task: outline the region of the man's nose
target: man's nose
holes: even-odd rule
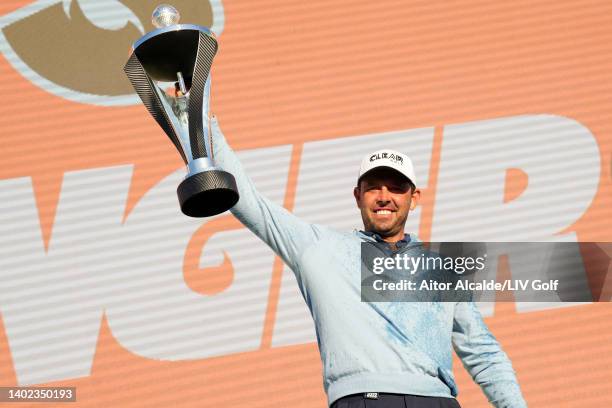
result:
[[[377,202],[380,203],[388,203],[390,200],[390,196],[389,191],[386,186],[382,186],[378,191]]]

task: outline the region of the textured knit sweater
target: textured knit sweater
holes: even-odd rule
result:
[[[259,194],[221,132],[215,117],[211,124],[215,163],[220,168],[234,174],[241,198],[231,211],[249,229],[273,249],[294,272],[301,292],[314,320],[318,344],[323,367],[324,387],[330,406],[335,400],[350,394],[369,392],[384,392],[455,398],[457,390],[452,371],[452,349],[456,352],[464,366],[495,407],[519,408],[526,407],[510,361],[484,323],[478,310],[473,302],[362,302],[360,294],[361,287],[360,244],[365,241],[374,241],[376,237],[361,232],[343,233],[324,226],[306,222]],[[397,249],[400,254],[411,249],[419,240],[411,234],[407,244]]]

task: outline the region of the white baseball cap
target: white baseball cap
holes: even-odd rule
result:
[[[358,180],[371,170],[381,167],[387,167],[397,171],[406,177],[416,186],[416,178],[413,164],[410,158],[406,155],[391,149],[382,149],[369,154],[364,157],[361,163],[358,178]]]

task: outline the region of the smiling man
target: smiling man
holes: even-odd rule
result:
[[[413,166],[409,158],[401,153],[388,149],[378,151],[368,155],[363,159],[354,193],[357,204],[361,212],[365,233],[376,234],[396,250],[396,243],[403,240],[405,236],[404,229],[409,212],[415,209],[420,199],[420,190],[416,189],[414,182],[415,178]]]
[[[385,246],[390,254],[406,254],[421,246],[415,235],[403,232],[410,211],[417,206],[420,196],[412,163],[406,155],[387,149],[367,154],[361,165],[353,193],[360,210],[364,227],[363,231],[341,232],[325,226],[305,222],[259,194],[226,141],[215,117],[211,124],[216,164],[235,176],[241,200],[230,211],[248,228],[271,247],[293,271],[314,321],[323,368],[323,385],[332,408],[406,408],[459,408],[456,396],[458,391],[452,373],[452,352],[453,348],[472,377],[495,407],[514,408],[526,407],[510,361],[484,323],[473,302],[382,302],[361,302],[361,244],[367,242]]]

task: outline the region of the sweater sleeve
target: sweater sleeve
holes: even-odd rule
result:
[[[220,128],[217,118],[213,116],[211,120],[212,140],[215,165],[224,170],[229,172],[235,177],[239,195],[239,201],[231,210],[232,214],[244,225],[266,243],[294,272],[298,273],[298,262],[300,254],[305,247],[319,238],[319,228],[314,224],[308,223],[300,219],[282,207],[262,196],[244,170],[237,156],[227,142]]]
[[[452,341],[454,349],[466,369],[470,374],[475,382],[479,385],[492,405],[497,408],[526,408],[527,405],[522,395],[516,376],[509,358],[503,351],[501,347],[484,322],[474,302],[458,302],[456,306],[454,315]]]

